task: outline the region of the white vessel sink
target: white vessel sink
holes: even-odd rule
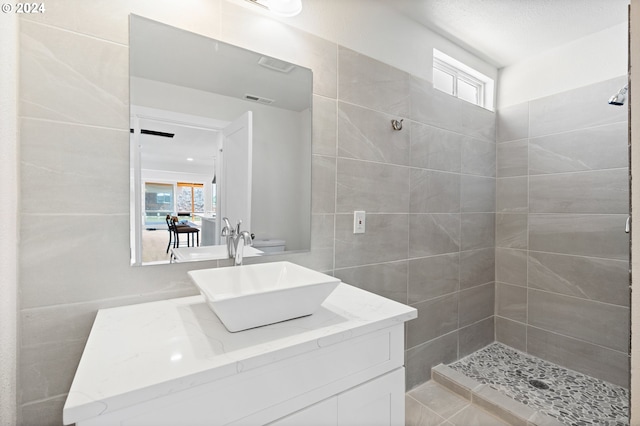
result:
[[[210,307],[230,332],[235,332],[309,315],[316,311],[322,303],[341,281],[331,276],[288,262],[273,262],[260,264],[189,271],[188,275],[201,292]]]

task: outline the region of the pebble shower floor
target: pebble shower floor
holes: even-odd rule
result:
[[[629,392],[625,388],[602,381],[523,353],[498,343],[494,343],[449,365],[449,367],[477,381],[490,386],[515,400],[538,410],[568,425],[601,425],[620,426],[629,424]]]

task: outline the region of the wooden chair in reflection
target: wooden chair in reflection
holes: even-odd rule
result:
[[[186,235],[186,242],[188,247],[193,246],[199,246],[199,229],[185,224],[180,224],[176,216],[167,215],[166,220],[169,233],[169,241],[166,252],[168,253],[172,245],[175,248],[179,247],[180,243],[180,235]],[[195,235],[195,241],[193,240]],[[188,238],[191,237],[191,240]]]

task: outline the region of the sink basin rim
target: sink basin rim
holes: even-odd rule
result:
[[[192,271],[188,271],[188,275],[203,294],[207,300],[218,301],[259,294],[273,293],[289,291],[297,288],[321,285],[333,282],[340,283],[340,279],[328,275],[287,261],[280,261],[257,264],[204,269]],[[265,282],[269,277],[255,275],[267,269],[272,270],[267,272],[277,272],[278,278],[276,282]],[[253,286],[247,280],[260,280],[259,285]],[[224,279],[231,281],[223,282],[211,282],[207,280]]]
[[[242,266],[197,270],[187,272],[190,278],[200,291],[209,307],[230,332],[236,332],[289,320],[313,314],[342,281],[340,279],[288,262],[284,261]],[[258,280],[255,282],[246,282],[251,280]]]

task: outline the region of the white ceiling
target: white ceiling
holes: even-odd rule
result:
[[[200,128],[182,124],[166,122],[150,119],[140,119],[139,125],[141,129],[150,130],[174,134],[173,138],[144,134],[140,135],[138,141],[143,169],[166,170],[198,174],[213,175],[213,163],[216,155],[217,139],[217,130]]]
[[[216,40],[134,15],[131,19],[130,46],[131,53],[130,68],[131,76],[158,81],[245,100],[245,94],[272,100],[271,106],[296,111],[302,111],[310,107],[312,79],[310,70],[281,61]],[[292,65],[286,72],[275,70],[259,63],[260,59],[274,61],[279,65]]]
[[[499,68],[516,63],[524,59],[614,26],[627,22],[627,6],[630,0],[393,0],[394,7],[408,17],[453,41],[485,60]]]

